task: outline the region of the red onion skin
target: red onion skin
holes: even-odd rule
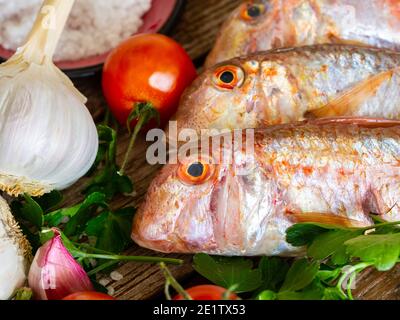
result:
[[[63,244],[60,233],[56,232],[55,236],[41,247],[36,254],[28,276],[29,285],[33,291],[35,299],[44,300],[60,300],[73,293],[85,291],[94,291],[92,283],[84,270],[75,260]]]

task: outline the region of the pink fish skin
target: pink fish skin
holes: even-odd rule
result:
[[[207,59],[206,66],[211,66],[223,61],[261,51],[284,47],[292,47],[308,45],[337,43],[362,45],[395,50],[400,49],[400,3],[396,0],[293,0],[258,0],[245,2],[233,12],[224,24],[219,34],[214,48]]]
[[[400,53],[379,49],[342,45],[318,45],[314,46],[269,51],[227,61],[205,70],[186,91],[182,97],[178,110],[173,120],[177,121],[178,131],[188,128],[200,131],[204,129],[231,129],[261,128],[266,126],[303,120],[312,117],[355,116],[400,119]]]
[[[199,149],[200,157],[183,159],[179,164],[166,165],[152,183],[145,199],[134,219],[132,237],[139,245],[158,251],[184,253],[205,253],[228,256],[242,256],[274,255],[291,256],[302,255],[302,251],[291,246],[286,242],[285,231],[297,221],[309,221],[358,226],[372,225],[371,213],[379,214],[383,220],[400,221],[400,165],[400,121],[365,119],[338,118],[314,120],[256,130],[254,136],[254,153],[245,154],[243,148],[233,148],[231,144],[220,143],[215,151],[217,155],[232,150],[233,163],[209,164],[203,160],[210,156],[209,150]]]

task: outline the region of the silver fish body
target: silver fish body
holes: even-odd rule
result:
[[[260,53],[222,63],[203,72],[187,90],[183,96],[179,107],[174,119],[177,123],[179,133],[182,129],[189,128],[199,131],[203,129],[229,129],[260,128],[271,125],[303,120],[309,117],[356,116],[378,117],[394,119],[400,119],[400,54],[383,50],[343,45],[321,45],[300,48],[284,49]]]
[[[229,256],[281,255],[286,256],[302,255],[302,251],[287,244],[285,236],[286,230],[297,221],[311,220],[318,223],[322,216],[327,221],[341,220],[352,226],[367,226],[373,223],[369,213],[379,214],[383,220],[400,221],[400,165],[400,122],[366,120],[342,119],[322,120],[276,126],[255,131],[254,138],[254,154],[244,153],[242,148],[235,149],[233,144],[221,144],[218,154],[230,147],[233,154],[233,163],[203,164],[203,169],[208,172],[199,180],[198,170],[195,178],[189,175],[197,172],[187,168],[198,165],[205,157],[193,158],[165,166],[149,188],[146,198],[135,217],[132,236],[135,241],[142,246],[163,252],[204,253]],[[200,154],[208,154],[208,150],[200,150]]]
[[[400,50],[400,3],[396,0],[370,0],[366,1],[354,0],[258,0],[254,1],[246,1],[231,14],[221,29],[214,48],[207,59],[206,65],[210,67],[220,62],[240,56],[245,56],[252,53],[283,47],[293,47],[309,45],[338,43],[362,45],[395,50]]]

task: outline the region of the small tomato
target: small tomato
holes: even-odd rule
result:
[[[90,300],[116,300],[116,299],[106,294],[98,292],[90,291],[86,291],[88,292],[80,292],[71,294],[64,298],[62,299],[65,300],[79,300],[83,301]]]
[[[212,285],[198,285],[200,286],[195,286],[186,290],[187,293],[191,296],[193,300],[222,300],[224,299],[224,295],[226,295],[227,291],[226,289],[218,286]],[[229,297],[229,300],[237,300],[238,298],[235,294],[231,293]],[[174,299],[175,300],[184,300],[182,296],[181,295],[177,295]]]
[[[149,103],[158,111],[162,125],[166,124],[169,119],[176,111],[181,96],[186,87],[190,85],[197,75],[196,70],[190,58],[183,48],[171,38],[158,34],[140,34],[132,37],[122,43],[112,51],[105,62],[102,82],[104,95],[113,114],[120,123],[125,125],[129,116],[138,103]]]

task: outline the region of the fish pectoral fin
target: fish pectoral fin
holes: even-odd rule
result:
[[[369,128],[387,128],[391,127],[400,126],[400,120],[396,120],[379,118],[357,117],[334,117],[332,118],[326,118],[307,120],[304,122],[311,124],[318,125],[341,124],[356,125],[360,127]]]
[[[365,223],[345,217],[329,213],[321,213],[312,212],[308,213],[291,213],[290,216],[295,223],[317,223],[336,226],[352,228],[350,227],[366,227]]]
[[[313,116],[318,118],[325,117],[341,116],[350,114],[354,114],[357,109],[368,99],[372,97],[383,83],[387,80],[391,79],[396,69],[392,69],[370,77],[360,82],[350,89],[320,108],[308,111],[308,116]]]

